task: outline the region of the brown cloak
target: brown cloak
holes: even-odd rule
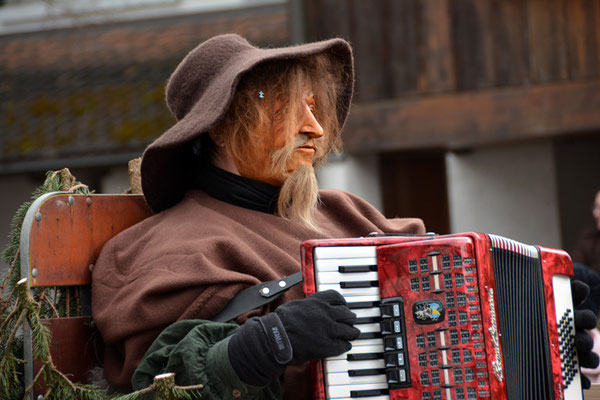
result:
[[[116,236],[103,249],[94,269],[92,292],[93,316],[105,342],[105,375],[109,382],[122,389],[129,389],[132,374],[152,342],[164,328],[176,321],[184,319],[209,319],[225,306],[235,293],[249,286],[295,273],[300,269],[300,244],[303,240],[318,238],[338,238],[364,236],[374,231],[387,233],[398,232],[424,234],[424,225],[419,219],[387,219],[368,203],[352,194],[338,191],[320,191],[321,202],[316,213],[316,221],[322,230],[316,231],[303,227],[277,216],[234,206],[215,199],[200,191],[190,191],[181,203],[147,219]],[[270,305],[249,315],[265,313],[282,302],[302,297],[302,288],[297,286]],[[286,374],[284,388],[296,379]]]

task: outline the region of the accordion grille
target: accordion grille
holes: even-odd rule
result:
[[[492,242],[492,252],[498,311],[498,320],[501,337],[508,400],[543,399],[553,399],[554,393],[548,337],[542,273],[537,249],[532,246],[526,246],[508,239],[490,235]]]

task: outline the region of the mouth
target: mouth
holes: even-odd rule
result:
[[[304,152],[306,153],[310,153],[314,154],[315,152],[315,147],[313,146],[300,146],[295,149],[298,151]]]
[[[296,147],[296,149],[312,150],[314,151],[316,150],[315,145],[312,141],[308,141]]]

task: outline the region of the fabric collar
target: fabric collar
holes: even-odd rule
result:
[[[280,191],[280,187],[272,185],[237,175],[221,169],[211,164],[201,166],[199,173],[199,188],[203,190],[211,196],[219,200],[241,207],[270,214],[274,214],[277,210],[277,204]]]

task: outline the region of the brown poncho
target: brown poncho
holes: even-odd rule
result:
[[[372,232],[398,232],[424,234],[424,225],[419,219],[387,219],[368,203],[353,195],[338,191],[320,191],[321,202],[316,213],[316,222],[321,227],[320,231],[311,230],[276,216],[235,206],[215,199],[200,191],[190,191],[181,203],[149,218],[116,236],[104,248],[93,271],[93,316],[106,344],[105,361],[105,377],[114,385],[123,389],[129,389],[132,374],[152,342],[164,328],[176,321],[184,319],[210,319],[240,290],[264,281],[277,279],[296,272],[300,269],[299,250],[302,241],[315,238],[338,238],[364,236]],[[268,306],[253,313],[265,313],[282,302],[302,297],[302,288],[297,286]],[[286,385],[296,379],[285,377]]]

